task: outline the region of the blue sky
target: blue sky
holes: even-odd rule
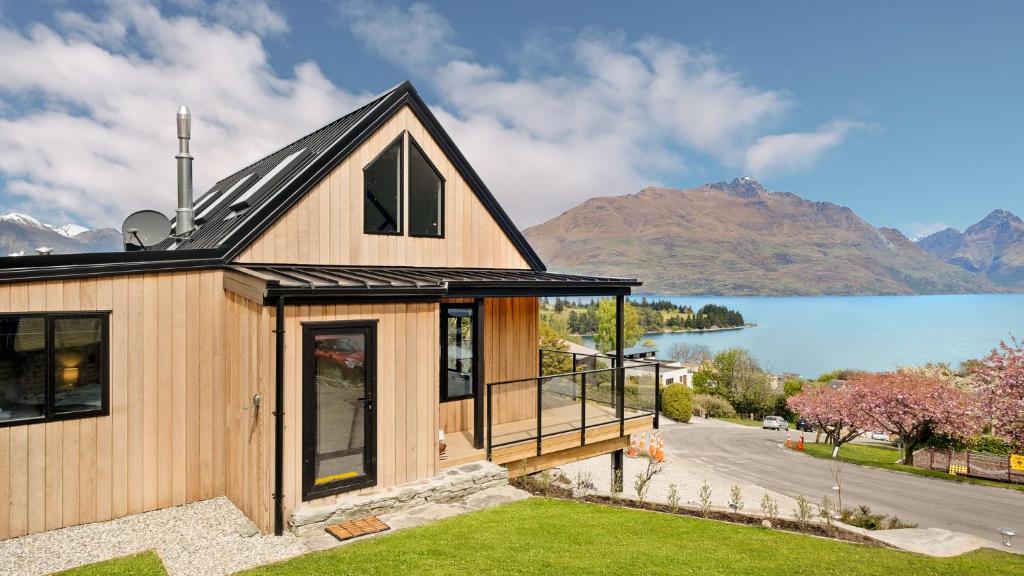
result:
[[[128,211],[144,207],[174,208],[173,114],[179,102],[189,103],[196,117],[193,145],[198,186],[208,185],[252,159],[344,113],[364,99],[408,77],[413,81],[519,225],[536,224],[591,196],[631,193],[649,184],[688,187],[750,173],[769,188],[848,205],[871,223],[916,235],[949,225],[963,229],[996,207],[1024,214],[1024,186],[1016,174],[1024,159],[1022,3],[885,2],[745,2],[630,4],[615,2],[447,2],[434,5],[408,2],[183,0],[152,5],[137,1],[24,3],[0,0],[0,183],[0,209],[26,211],[50,221],[116,226]]]

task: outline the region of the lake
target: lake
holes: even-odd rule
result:
[[[771,373],[794,372],[810,378],[841,367],[877,371],[930,362],[946,362],[956,365],[963,360],[981,357],[1012,334],[1024,338],[1024,294],[972,295],[809,297],[759,297],[651,296],[690,306],[695,310],[707,303],[722,304],[743,314],[745,320],[759,326],[732,331],[649,335],[666,357],[675,342],[703,344],[715,352],[734,347],[747,348]]]

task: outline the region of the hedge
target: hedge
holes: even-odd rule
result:
[[[662,393],[662,412],[670,418],[678,422],[689,422],[692,414],[692,391],[686,384],[674,384],[666,387]]]

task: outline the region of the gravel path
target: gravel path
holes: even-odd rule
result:
[[[221,497],[187,505],[135,515],[115,520],[66,528],[0,541],[0,576],[37,576],[149,550],[156,550],[170,576],[211,576],[231,574],[241,570],[294,557],[315,550],[330,548],[391,533],[390,531],[342,543],[322,532],[301,539],[287,532],[281,537],[261,535],[256,528],[228,498]],[[394,530],[414,527],[438,520],[527,498],[530,494],[506,485],[484,490],[452,502],[430,504],[379,516]]]
[[[306,547],[292,535],[278,537],[258,535],[243,538],[238,529],[243,526],[255,528],[227,498],[221,497],[187,505],[135,515],[111,521],[71,527],[0,541],[0,575],[22,576],[41,575],[82,565],[156,549],[171,576],[206,575],[222,575],[265,563],[284,559],[306,552]]]

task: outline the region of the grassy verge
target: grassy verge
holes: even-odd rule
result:
[[[249,575],[350,574],[575,574],[689,574],[705,576],[744,574],[805,574],[847,576],[907,573],[931,575],[1007,575],[1024,573],[1024,557],[984,549],[954,558],[932,558],[889,549],[850,544],[772,530],[635,510],[540,498],[531,499],[447,520],[245,572]]]
[[[850,463],[905,472],[921,476],[937,478],[959,482],[1005,488],[1024,492],[1024,485],[1014,484],[979,478],[951,475],[940,471],[928,470],[896,463],[900,456],[898,449],[889,447],[851,443],[847,443],[842,446],[839,451],[838,459]],[[805,453],[812,456],[822,458],[831,458],[832,446],[828,444],[811,442],[805,444]]]
[[[150,551],[139,554],[88,565],[57,573],[54,576],[166,576],[166,572],[159,557],[155,552]]]
[[[734,417],[728,417],[726,418],[715,418],[718,420],[746,426],[756,427],[760,428],[762,424],[762,420],[752,420],[744,418]]]

